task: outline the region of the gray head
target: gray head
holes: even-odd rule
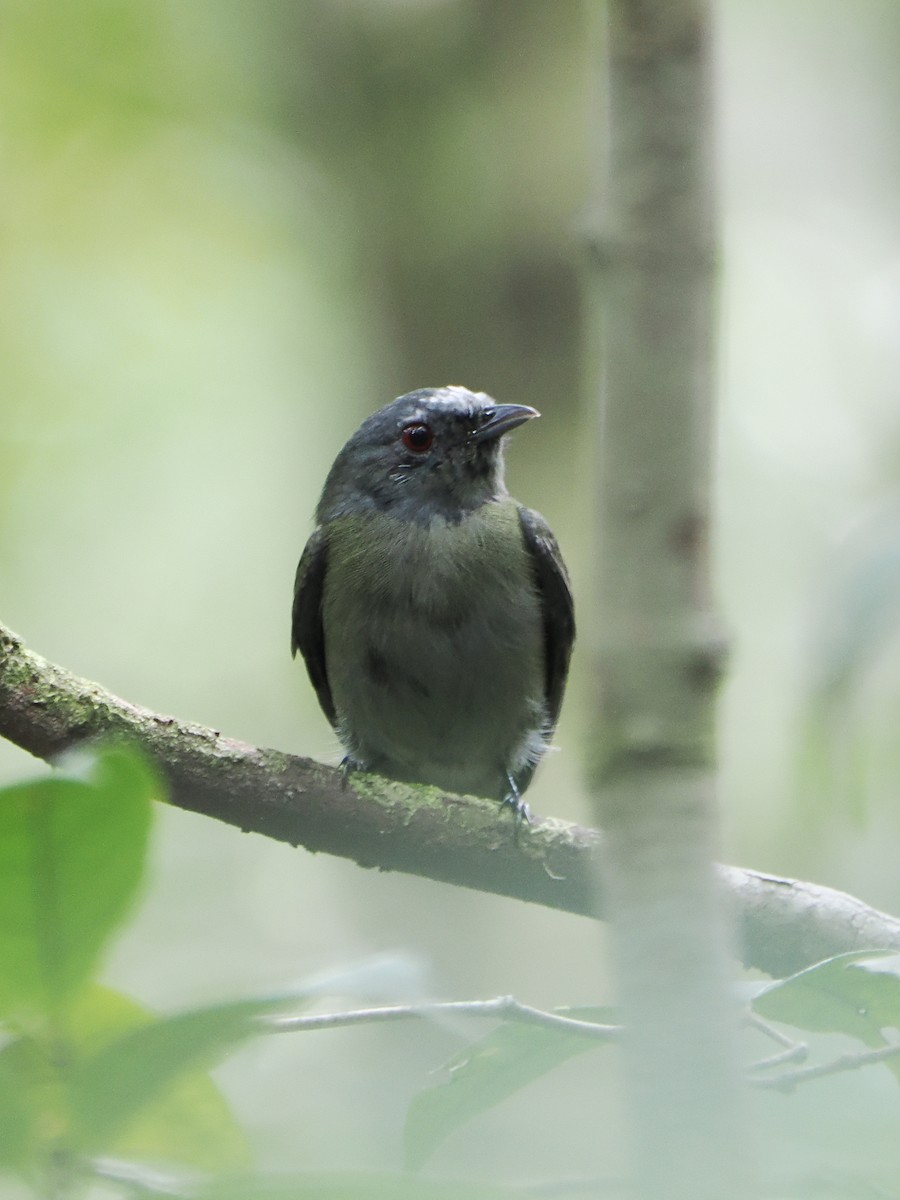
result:
[[[420,389],[396,399],[369,417],[343,447],[330,470],[317,511],[319,523],[344,514],[369,510],[389,512],[399,518],[425,524],[437,515],[453,522],[492,499],[507,494],[503,480],[502,435],[538,414],[535,409],[520,405],[498,405],[485,393],[473,393],[460,386]]]

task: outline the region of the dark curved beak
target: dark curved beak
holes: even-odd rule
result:
[[[509,404],[492,406],[481,411],[481,423],[472,436],[476,443],[495,439],[533,418],[539,417],[541,413],[529,406]]]

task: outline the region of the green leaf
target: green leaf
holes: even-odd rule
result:
[[[768,986],[753,1000],[753,1008],[760,1016],[814,1032],[841,1033],[855,1037],[870,1047],[883,1045],[881,1030],[888,1027],[900,1028],[900,958],[895,951],[869,950],[835,956]]]
[[[245,1168],[250,1160],[247,1142],[220,1091],[204,1071],[193,1070],[178,1074],[134,1119],[123,1126],[121,1135],[104,1146],[104,1152],[161,1162],[176,1162],[202,1170],[226,1171]],[[156,1017],[127,997],[104,987],[95,986],[79,1001],[70,1026],[75,1038],[75,1060],[80,1061],[96,1057],[106,1047],[130,1032],[146,1028],[156,1022]]]
[[[130,1031],[153,1024],[154,1016],[120,993],[95,984],[81,992],[67,1014],[66,1041],[61,1043],[23,1035],[0,1049],[0,1164],[20,1169],[26,1161],[34,1163],[54,1152],[58,1139],[68,1141],[74,1120],[67,1078],[80,1060],[95,1057],[103,1047]],[[231,1171],[247,1167],[250,1158],[244,1136],[214,1083],[202,1072],[190,1072],[175,1079],[118,1137],[96,1148],[99,1152],[161,1162],[176,1162],[202,1170]],[[8,1108],[14,1120],[13,1137],[9,1137]]]
[[[104,945],[132,902],[141,879],[151,818],[151,801],[161,795],[161,787],[146,762],[129,749],[111,748],[80,758],[77,772],[58,773],[0,790],[0,1016],[26,1023],[58,1016],[74,993],[89,978]]]
[[[57,1149],[58,1140],[64,1136],[68,1127],[68,1111],[60,1067],[66,1056],[64,1049],[24,1034],[6,1044],[0,1053],[0,1085],[6,1093],[6,1104],[15,1104],[14,1135],[10,1142],[4,1136],[0,1142],[0,1165],[18,1170],[24,1175],[40,1173],[35,1168]]]
[[[261,1032],[259,1018],[283,1012],[288,1006],[295,1011],[299,1002],[306,999],[306,992],[215,1005],[158,1019],[128,1031],[109,1042],[73,1070],[69,1084],[76,1142],[83,1150],[100,1151],[119,1140],[138,1117],[151,1111],[161,1096],[189,1074],[207,1070],[244,1041]]]
[[[544,1026],[509,1023],[500,1027],[445,1065],[451,1078],[419,1093],[409,1105],[404,1133],[406,1164],[411,1170],[418,1170],[445,1139],[455,1130],[569,1059],[603,1045],[576,1034]],[[617,1018],[613,1009],[592,1007],[558,1009],[556,1014],[599,1024],[614,1023]]]

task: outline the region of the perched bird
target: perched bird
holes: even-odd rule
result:
[[[417,390],[395,400],[369,417],[340,451],[328,475],[316,513],[317,525],[305,548],[296,573],[292,618],[292,652],[301,651],[321,706],[346,751],[345,767],[369,770],[397,779],[500,800],[526,819],[529,812],[521,798],[553,734],[561,706],[575,630],[572,597],[567,572],[554,537],[543,518],[510,497],[503,481],[503,435],[539,414],[529,406],[495,403],[488,395],[450,386]]]

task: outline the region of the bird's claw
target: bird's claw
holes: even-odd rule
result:
[[[509,789],[501,802],[501,810],[506,807],[512,807],[516,832],[522,823],[530,825],[532,821],[530,810],[526,802],[521,798],[521,794],[515,781],[511,776],[507,775]]]
[[[354,771],[361,769],[360,764],[349,755],[345,755],[339,766],[342,777],[342,787],[345,791],[348,786],[350,777]]]

